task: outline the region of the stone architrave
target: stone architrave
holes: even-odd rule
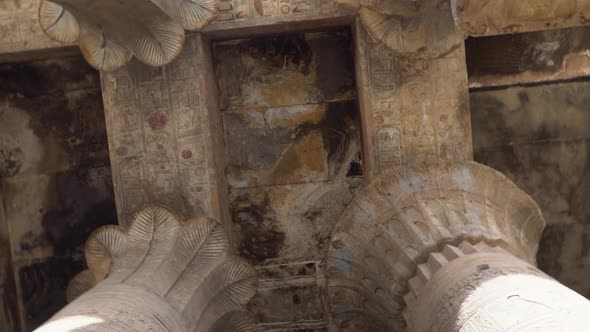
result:
[[[333,231],[326,264],[326,296],[333,327],[338,331],[441,331],[529,331],[544,325],[544,331],[554,331],[555,324],[572,327],[569,331],[582,331],[578,322],[587,322],[588,301],[534,268],[538,245],[545,223],[540,210],[534,201],[499,172],[474,162],[461,163],[400,167],[380,175],[359,192]]]
[[[552,29],[565,28],[579,26],[590,25],[590,2],[586,0],[553,0],[549,1],[533,0],[453,0],[453,13],[458,27],[464,34],[472,36],[495,35]]]
[[[2,60],[7,59],[18,58],[26,53],[35,51],[43,53],[44,50],[49,51],[54,56],[60,53],[60,49],[73,45],[61,43],[50,38],[44,33],[39,24],[38,14],[39,4],[39,0],[15,0],[13,1],[3,1],[0,5],[0,53]]]
[[[571,80],[590,76],[590,55],[587,51],[590,40],[590,27],[576,27],[576,28],[548,30],[508,35],[494,36],[468,39],[466,43],[466,52],[470,55],[468,60],[469,82],[470,88],[482,88],[508,86],[555,81]]]
[[[35,332],[82,331],[172,331],[176,332],[217,331],[254,331],[254,324],[245,311],[245,305],[255,293],[257,279],[255,269],[244,261],[229,254],[230,249],[227,237],[222,225],[213,219],[203,217],[181,222],[172,212],[160,207],[147,207],[137,212],[127,228],[116,226],[105,226],[95,231],[87,241],[85,251],[88,268],[73,279],[68,288],[67,292],[70,303]]]
[[[463,161],[472,159],[471,128],[469,110],[469,99],[464,47],[462,40],[450,48],[449,53],[433,58],[399,57],[385,46],[377,46],[359,22],[355,25],[356,49],[356,73],[359,101],[363,126],[363,136],[364,170],[370,179],[392,167],[424,163]]]
[[[224,174],[222,131],[208,40],[199,34],[189,36],[182,54],[173,64],[155,69],[135,62],[115,72],[101,73],[103,97],[115,194],[119,223],[124,225],[132,213],[143,206],[151,204],[163,205],[184,216],[206,215],[221,221],[230,230],[226,180]]]

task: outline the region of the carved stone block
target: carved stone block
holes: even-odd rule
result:
[[[513,33],[530,31],[571,27],[590,24],[590,4],[585,0],[559,0],[549,1],[527,0],[518,1],[506,0],[456,0],[454,12],[458,27],[464,34],[475,36]]]
[[[154,68],[135,62],[116,72],[102,74],[104,102],[117,207],[120,223],[125,224],[132,211],[151,203],[163,204],[183,215],[207,215],[215,217],[224,223],[228,222],[225,180],[223,176],[223,153],[221,128],[208,41],[201,35],[192,35],[187,41],[183,52],[175,62],[165,67]]]
[[[357,74],[359,97],[364,128],[363,136],[366,171],[370,177],[377,175],[392,167],[422,163],[446,162],[469,160],[472,155],[467,79],[464,50],[462,45],[440,58],[426,59],[403,58],[395,55],[385,47],[375,45],[360,24],[356,28],[357,52]]]

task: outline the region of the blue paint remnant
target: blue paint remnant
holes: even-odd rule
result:
[[[414,194],[419,192],[422,191],[423,182],[422,178],[418,175],[412,172],[409,172],[403,176],[399,181],[400,186],[403,191],[409,194]]]
[[[475,178],[470,168],[466,166],[462,166],[453,170],[451,174],[451,177],[454,183],[462,190],[469,191],[475,182]]]
[[[369,219],[361,223],[367,223],[374,224],[380,211],[379,210],[376,206],[371,200],[364,199],[356,202],[356,204],[365,214],[368,218]]]
[[[334,259],[332,263],[334,267],[340,271],[344,271],[350,269],[352,265],[350,262],[354,261],[354,257],[348,250],[344,249],[338,249],[333,252],[333,257]]]
[[[367,214],[363,209],[356,205],[352,205],[352,211],[353,217],[355,221],[361,224],[373,224],[375,223]]]

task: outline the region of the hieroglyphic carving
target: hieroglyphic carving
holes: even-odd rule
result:
[[[250,331],[254,325],[242,311],[256,290],[256,271],[249,264],[229,254],[230,248],[226,234],[221,224],[212,219],[201,217],[182,222],[171,212],[161,207],[147,207],[137,212],[127,229],[116,226],[106,226],[95,231],[87,241],[85,254],[89,269],[82,272],[72,280],[68,288],[68,297],[72,302],[36,331],[64,331],[75,327],[77,331],[169,331],[182,332],[205,331]],[[86,323],[80,317],[86,317]]]
[[[58,42],[52,40],[46,36],[39,25],[37,17],[38,12],[39,0],[18,0],[16,1],[3,1],[0,5],[0,53],[15,53],[25,51],[59,47],[64,45]]]
[[[540,30],[564,28],[585,25],[590,25],[590,3],[585,0],[523,0],[519,1],[505,0],[457,0],[452,3],[456,6],[453,10],[458,27],[464,34],[475,36],[505,34]]]
[[[357,26],[358,57],[357,74],[363,116],[366,126],[365,152],[369,158],[367,168],[370,175],[375,175],[389,168],[404,164],[427,163],[442,161],[461,161],[471,158],[470,127],[468,108],[468,92],[464,50],[462,46],[442,58],[428,59],[402,58],[395,55],[385,47],[374,45],[361,26]]]
[[[333,231],[326,264],[327,294],[335,325],[342,331],[375,330],[404,330],[405,321],[402,315],[406,304],[408,290],[418,290],[428,281],[430,272],[419,264],[425,262],[436,264],[437,260],[427,261],[429,254],[446,244],[464,241],[476,242],[483,241],[500,247],[523,260],[534,263],[539,240],[544,226],[544,220],[536,203],[501,174],[475,162],[400,167],[384,173],[368,184],[366,188],[358,193]],[[421,278],[414,278],[418,272]]]
[[[312,0],[220,0],[219,10],[219,14],[216,18],[216,23],[212,23],[218,25],[222,22],[233,21],[240,21],[264,18],[298,16],[313,14],[318,14],[322,12],[338,10],[338,5],[336,1],[328,1],[324,0],[320,1]]]
[[[173,64],[159,68],[152,68],[136,63],[112,73],[103,73],[103,93],[116,197],[120,223],[124,225],[131,212],[150,202],[160,202],[186,215],[210,215],[223,220],[220,212],[222,208],[212,188],[218,184],[215,169],[212,165],[214,153],[222,153],[222,148],[217,152],[211,137],[222,133],[211,132],[210,123],[216,120],[217,109],[210,109],[203,99],[216,97],[203,94],[204,78],[201,72],[207,70],[202,37],[197,36],[189,40],[184,51]],[[209,86],[207,90],[212,94],[217,92]]]

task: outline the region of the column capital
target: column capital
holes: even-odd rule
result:
[[[41,27],[50,38],[65,43],[78,43],[83,55],[89,64],[98,70],[113,71],[127,64],[134,56],[142,62],[152,66],[161,66],[169,63],[178,57],[183,48],[185,37],[185,30],[198,30],[211,21],[217,13],[218,0],[127,0],[123,1],[113,0],[41,0],[39,11],[39,22]]]
[[[419,266],[428,262],[431,253],[439,252],[447,245],[458,245],[463,242],[474,244],[482,242],[491,247],[498,247],[521,259],[534,265],[538,245],[545,223],[539,208],[530,197],[499,172],[474,162],[452,164],[426,165],[396,168],[379,176],[358,193],[333,231],[326,264],[326,279],[327,299],[333,320],[340,331],[370,330],[374,331],[403,330],[406,326],[403,314],[407,304],[403,297],[411,290],[410,280],[420,273]]]
[[[173,331],[177,332],[208,331],[249,331],[255,326],[245,312],[245,305],[255,293],[257,280],[255,269],[244,261],[230,254],[226,233],[219,222],[206,217],[194,218],[182,223],[171,211],[154,205],[138,211],[127,228],[116,226],[105,226],[93,232],[86,243],[85,252],[88,269],[82,272],[72,280],[67,290],[68,298],[72,302],[39,328],[37,332],[63,331],[64,326],[83,324],[75,331]]]
[[[397,56],[426,59],[438,58],[450,53],[461,46],[463,42],[463,34],[457,33],[452,14],[450,0],[346,0],[345,3],[355,5],[358,9],[358,14],[360,21],[376,43],[385,45]]]

